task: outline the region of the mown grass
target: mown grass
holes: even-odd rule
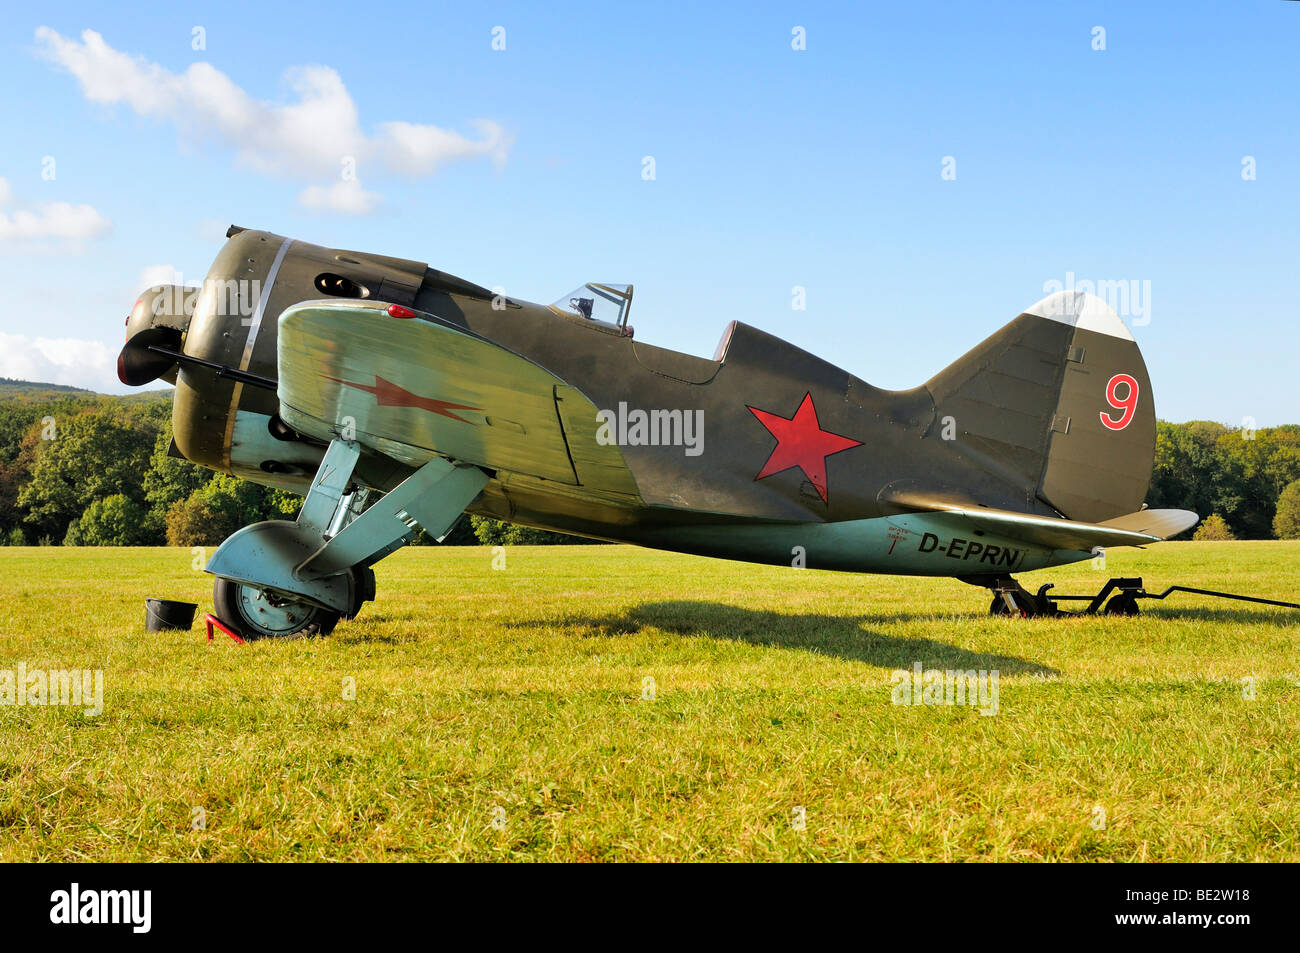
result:
[[[490,548],[424,548],[402,551],[379,566],[379,600],[329,638],[242,646],[189,633],[145,634],[144,596],[190,599],[210,609],[210,578],[193,569],[189,550],[0,549],[0,668],[102,668],[105,693],[102,716],[56,707],[0,707],[0,860],[797,860],[1300,860],[1300,659],[1300,613],[1182,595],[1146,604],[1142,618],[989,619],[985,593],[954,581],[857,576],[761,567],[611,546],[508,549],[505,570],[493,570]],[[1142,551],[1111,551],[1105,573],[1084,565],[1023,576],[1029,588],[1053,579],[1061,592],[1093,591],[1109,575],[1143,575],[1153,590],[1173,582],[1294,600],[1300,596],[1300,543],[1173,543]],[[999,670],[999,711],[891,704],[890,672],[919,662],[926,668]],[[206,828],[194,830],[195,807],[205,811]],[[355,679],[355,700],[344,699],[345,679]]]

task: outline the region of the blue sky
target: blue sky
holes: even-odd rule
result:
[[[632,320],[640,340],[708,356],[731,318],[774,332],[883,388],[917,385],[1042,296],[1050,282],[1125,281],[1141,293],[1145,313],[1128,314],[1152,375],[1157,412],[1163,418],[1300,423],[1300,339],[1296,311],[1300,194],[1300,3],[1253,0],[1241,3],[807,4],[410,4],[312,5],[308,15],[266,4],[139,4],[129,15],[87,2],[11,7],[0,43],[0,243],[0,373],[116,390],[111,369],[125,314],[145,278],[169,268],[200,281],[231,222],[326,244],[416,259],[527,300],[550,301],[588,279],[636,283]],[[313,120],[271,128],[302,98],[302,67],[342,84]],[[340,183],[338,142],[354,145],[359,192],[334,207],[318,197]],[[86,29],[100,34],[100,59],[74,76]],[[278,116],[249,136],[231,138],[221,123]],[[387,122],[422,128],[420,145],[406,144]],[[177,94],[154,101],[148,76]],[[794,287],[806,288],[806,311],[792,309]],[[806,50],[792,50],[793,27],[805,28]],[[493,50],[493,28],[504,27],[505,50]],[[1257,178],[1242,179],[1245,156],[1253,157]],[[193,28],[202,27],[206,50],[193,50]],[[654,157],[654,180],[643,179],[643,157]],[[1096,26],[1105,28],[1105,50],[1093,49]],[[955,179],[941,176],[946,156],[955,159]]]

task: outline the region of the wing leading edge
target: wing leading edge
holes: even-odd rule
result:
[[[324,440],[351,427],[358,442],[414,467],[435,455],[570,485],[578,484],[556,403],[556,388],[565,383],[533,362],[469,332],[413,312],[391,314],[384,304],[326,301],[305,302],[284,310],[278,321],[278,368],[281,415],[289,426]]]

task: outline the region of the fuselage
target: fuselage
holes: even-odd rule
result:
[[[574,479],[479,461],[492,478],[468,511],[541,528],[711,556],[848,571],[938,575],[1009,573],[1088,558],[1089,553],[1038,548],[965,527],[958,516],[904,512],[889,503],[893,493],[923,481],[928,488],[955,488],[985,505],[1034,514],[1056,515],[1009,466],[947,432],[929,385],[902,391],[884,391],[784,341],[740,322],[731,322],[713,359],[671,351],[549,307],[504,297],[415,262],[325,248],[258,231],[238,231],[217,256],[188,321],[183,348],[185,355],[272,381],[277,377],[277,316],[300,302],[344,298],[390,302],[427,314],[525,358],[564,382],[554,396]],[[260,483],[306,492],[326,444],[283,425],[276,391],[217,376],[209,368],[183,364],[175,371],[174,436],[177,452],[190,461]],[[369,447],[355,479],[384,492],[409,475],[413,468]],[[133,312],[130,327],[137,330],[148,317]],[[433,380],[425,401],[442,400]]]

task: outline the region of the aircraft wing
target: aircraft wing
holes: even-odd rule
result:
[[[557,387],[564,387],[566,402],[571,402],[572,392],[563,381],[530,360],[439,318],[378,302],[325,300],[304,302],[285,309],[278,321],[278,392],[281,416],[291,428],[325,441],[349,431],[357,442],[414,467],[438,455],[459,461],[573,485],[578,483],[557,404]]]
[[[1127,546],[1142,546],[1163,540],[1196,524],[1200,516],[1190,511],[1167,509],[1148,509],[1095,524],[989,508],[935,494],[904,492],[890,495],[885,500],[892,508],[906,512],[927,512],[955,514],[972,528],[1043,547],[1066,550],[1091,551],[1096,547]]]

